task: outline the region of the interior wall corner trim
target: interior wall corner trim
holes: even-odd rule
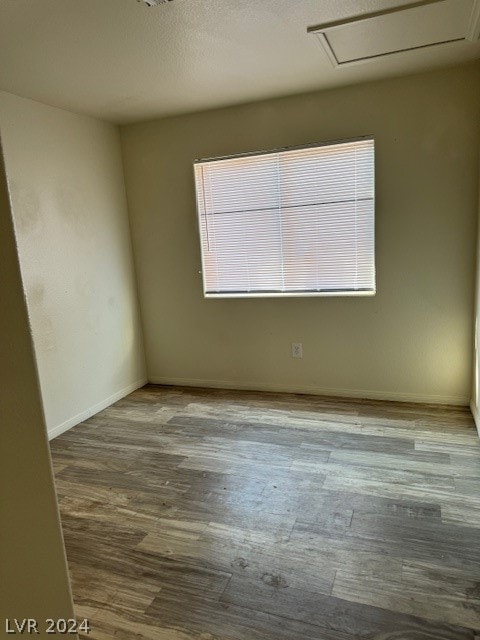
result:
[[[471,400],[469,405],[474,419],[475,425],[480,439],[480,415],[475,405],[473,400]]]

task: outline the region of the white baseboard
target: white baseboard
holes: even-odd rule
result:
[[[91,417],[100,411],[106,408],[115,402],[121,399],[147,383],[147,379],[142,379],[124,388],[100,402],[56,426],[52,428],[48,429],[48,439],[50,440],[70,429],[81,422]]]
[[[470,401],[470,409],[472,413],[476,427],[479,436],[480,438],[480,415],[473,401],[474,400]]]
[[[348,389],[309,386],[273,385],[261,383],[239,382],[203,379],[173,378],[153,375],[148,377],[149,382],[153,384],[200,387],[226,389],[279,392],[332,396],[363,399],[396,401],[417,403],[442,404],[468,406],[469,398],[465,396],[455,396],[408,394],[396,392],[385,392],[368,390]]]

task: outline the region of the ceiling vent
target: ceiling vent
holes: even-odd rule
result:
[[[322,24],[309,28],[308,32],[316,35],[334,66],[342,67],[393,55],[398,55],[415,50],[434,47],[467,40],[478,41],[480,30],[480,0],[424,0],[417,2],[339,21]]]
[[[150,7],[157,6],[165,3],[173,1],[171,0],[137,0],[138,2],[142,2],[145,4]]]

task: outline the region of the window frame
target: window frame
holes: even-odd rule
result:
[[[348,138],[336,139],[319,142],[288,146],[271,149],[266,149],[219,156],[194,159],[193,168],[195,192],[195,207],[201,256],[201,268],[199,272],[202,276],[203,295],[204,299],[241,298],[274,298],[329,297],[374,297],[377,292],[376,256],[376,141],[374,135],[370,134]],[[373,163],[373,178],[374,196],[372,253],[374,282],[372,290],[339,290],[268,292],[257,291],[243,292],[207,292],[206,280],[204,270],[204,252],[200,214],[198,206],[199,195],[195,173],[196,165],[219,161],[261,156],[290,151],[313,149],[336,145],[358,142],[372,140],[374,146]]]

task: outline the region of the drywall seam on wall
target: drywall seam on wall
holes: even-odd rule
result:
[[[469,400],[467,396],[430,395],[410,394],[369,390],[347,389],[325,387],[307,386],[272,385],[260,383],[253,383],[245,381],[235,382],[220,380],[177,378],[171,378],[159,376],[149,376],[149,383],[153,384],[224,389],[294,393],[373,400],[385,400],[406,402],[468,406]]]
[[[48,430],[48,439],[51,440],[82,422],[138,389],[144,386],[148,382],[146,379],[142,379],[124,388],[100,402],[96,404],[58,425]]]

